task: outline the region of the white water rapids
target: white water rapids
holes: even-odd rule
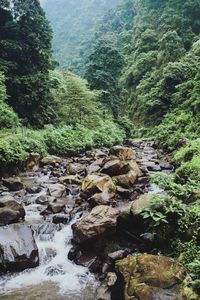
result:
[[[49,234],[41,235],[40,234],[36,237],[36,241],[39,251],[40,265],[33,269],[29,269],[19,273],[10,274],[0,277],[0,299],[16,300],[49,299],[90,300],[94,299],[94,293],[96,288],[95,277],[89,272],[87,268],[77,265],[68,259],[68,254],[71,247],[72,230],[71,227],[72,223],[76,221],[76,218],[69,224],[64,226],[60,231],[56,231],[54,235]],[[26,223],[41,223],[41,217],[35,203],[26,207]],[[38,298],[34,296],[34,288],[40,290]],[[45,299],[42,293],[43,289],[49,289],[49,294],[45,291]],[[27,291],[28,296],[25,295]],[[42,283],[43,287],[40,287]]]

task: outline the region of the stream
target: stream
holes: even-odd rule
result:
[[[39,256],[40,262],[38,267],[31,269],[27,269],[18,273],[8,273],[0,277],[0,300],[37,300],[41,299],[46,300],[94,300],[98,282],[88,268],[83,266],[77,265],[72,261],[68,259],[68,254],[72,246],[72,239],[73,235],[71,225],[81,218],[82,214],[81,210],[75,210],[72,218],[66,225],[61,223],[55,224],[52,221],[52,214],[46,215],[40,214],[46,207],[37,200],[47,195],[48,186],[58,182],[58,176],[66,173],[66,165],[70,163],[76,163],[91,164],[94,159],[89,160],[86,155],[63,160],[61,166],[51,167],[44,167],[35,172],[29,171],[18,174],[25,187],[34,187],[34,193],[28,192],[26,188],[19,191],[13,192],[7,190],[1,186],[0,191],[1,196],[8,195],[14,196],[17,201],[23,204],[26,213],[25,222],[33,229],[36,242],[39,252]],[[139,142],[129,143],[129,147],[135,149],[137,153],[137,162],[144,175],[137,184],[137,189],[142,190],[146,193],[161,193],[162,191],[156,186],[143,180],[158,171],[171,172],[172,167],[162,154],[153,147],[153,142]],[[74,202],[77,198],[79,194],[78,186],[70,184],[67,196],[62,199],[66,203],[67,211],[73,210]]]

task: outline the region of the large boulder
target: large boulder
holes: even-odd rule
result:
[[[132,149],[127,147],[121,146],[114,146],[111,151],[121,160],[135,160],[136,158],[136,152]]]
[[[155,195],[153,194],[144,194],[140,196],[136,199],[136,200],[132,202],[131,207],[131,214],[134,215],[138,215],[143,208],[147,206]]]
[[[137,179],[137,173],[136,175],[135,171],[130,171],[126,174],[125,174],[114,177],[114,179],[113,179],[115,183],[119,186],[123,187],[124,188],[129,188],[133,187],[133,186]]]
[[[88,215],[84,217],[79,221],[72,225],[73,232],[75,240],[80,243],[95,237],[99,236],[107,231],[116,227],[117,222],[117,218],[121,212],[118,210],[108,206],[101,205],[96,207],[95,207]]]
[[[190,286],[191,280],[187,274],[185,269],[181,264],[174,260],[170,258],[161,256],[157,256],[146,254],[137,254],[139,255],[128,256],[127,258],[120,260],[116,262],[116,270],[120,273],[123,278],[124,286],[124,299],[128,300],[191,300],[198,299],[195,293],[191,290]]]
[[[111,176],[115,176],[120,175],[127,173],[130,169],[130,168],[129,164],[125,161],[124,161],[117,159],[113,159],[115,160],[111,160],[107,162],[106,162],[101,171],[103,173],[107,174]]]
[[[25,215],[25,211],[22,205],[16,201],[13,197],[8,195],[9,196],[4,196],[0,197],[0,226],[9,224],[17,222],[21,219],[24,219]]]
[[[1,227],[0,230],[0,272],[13,271],[20,271],[28,268],[32,268],[38,266],[39,262],[38,249],[36,243],[34,239],[32,230],[26,225],[22,224],[13,224],[6,227]]]
[[[103,174],[98,174],[97,173],[89,175],[83,180],[82,185],[82,192],[90,196],[95,194],[107,191],[110,194],[115,194],[116,189],[114,184],[111,178],[107,175]]]
[[[10,191],[18,191],[24,188],[23,184],[21,180],[21,178],[17,177],[9,177],[11,178],[2,179],[3,185],[7,187]]]
[[[57,198],[65,197],[66,195],[66,189],[65,185],[57,183],[58,184],[52,184],[48,185],[48,191],[49,195]]]

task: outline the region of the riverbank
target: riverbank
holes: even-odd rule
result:
[[[82,299],[86,300],[93,299],[108,299],[118,291],[119,295],[123,294],[124,287],[115,276],[120,276],[115,263],[130,255],[141,253],[153,254],[156,258],[159,251],[158,240],[147,228],[148,228],[142,217],[138,214],[144,203],[149,202],[153,194],[162,195],[163,191],[149,181],[150,176],[159,172],[166,174],[172,173],[174,167],[165,155],[154,148],[152,142],[130,140],[127,148],[121,146],[110,149],[106,148],[87,152],[74,156],[63,158],[49,156],[38,160],[38,165],[29,164],[34,169],[24,173],[20,173],[18,177],[8,178],[1,186],[1,197],[12,197],[25,208],[25,222],[18,220],[19,227],[25,225],[33,229],[38,252],[39,266],[22,271],[1,277],[1,293],[2,299],[6,299],[8,292],[11,300],[20,299],[20,294],[26,293],[27,289],[34,291],[33,282],[37,291],[38,297],[46,297],[43,287],[38,291],[38,284],[45,286],[50,283],[58,300],[62,298],[60,291],[70,299]],[[96,282],[103,282],[98,290],[94,289]],[[9,239],[3,243],[9,246]],[[26,299],[31,299],[32,295],[28,294]],[[180,282],[174,285],[181,287]],[[14,266],[16,258],[12,259]],[[163,292],[161,285],[159,293]],[[17,254],[19,249],[15,249]],[[5,227],[1,227],[3,231]]]

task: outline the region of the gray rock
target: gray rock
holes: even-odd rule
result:
[[[26,225],[22,224],[13,224],[6,227],[0,227],[0,254],[1,252],[0,261],[0,268],[1,272],[12,271],[20,271],[28,268],[32,268],[38,266],[39,262],[38,249],[36,243],[34,239],[32,230]]]

